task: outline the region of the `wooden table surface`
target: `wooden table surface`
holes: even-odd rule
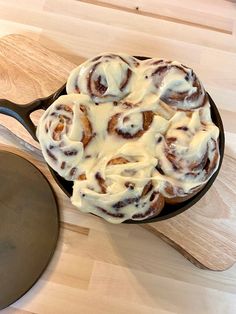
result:
[[[193,67],[214,99],[216,100],[225,124],[226,137],[236,143],[235,103],[236,95],[236,2],[223,0],[171,0],[119,0],[84,1],[66,0],[0,0],[0,36],[15,33],[24,34],[38,41],[67,59],[75,63],[104,51],[123,51],[135,55],[147,55],[175,59]],[[9,314],[50,313],[105,313],[161,313],[236,313],[236,265],[224,272],[214,272],[198,269],[167,244],[138,226],[132,226],[129,230],[123,225],[112,228],[97,218],[84,216],[80,223],[81,227],[75,230],[63,229],[59,244],[64,255],[55,255],[47,271],[39,281],[24,297],[2,313]],[[77,219],[73,210],[65,212],[65,219]],[[235,145],[231,145],[231,155],[236,155]],[[100,246],[95,246],[95,241],[100,238]],[[150,250],[155,242],[156,251]],[[93,219],[93,229],[88,228]]]

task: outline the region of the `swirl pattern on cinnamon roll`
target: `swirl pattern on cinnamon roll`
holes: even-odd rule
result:
[[[211,108],[202,85],[193,70],[177,62],[155,59],[139,61],[129,55],[104,54],[87,61],[72,72],[67,83],[68,96],[62,96],[49,107],[41,118],[37,131],[37,135],[45,158],[49,165],[64,178],[74,181],[72,203],[82,211],[94,213],[113,223],[119,223],[128,219],[141,220],[158,215],[165,204],[182,202],[196,194],[206,183],[217,169],[219,162],[219,150],[218,145],[219,129],[213,123],[211,117]]]
[[[130,93],[132,77],[133,77],[135,69],[139,64],[138,60],[133,57],[123,54],[103,54],[87,61],[72,71],[68,79],[66,88],[68,94],[73,93],[83,93],[89,95],[94,101],[98,103],[110,101],[117,101]]]
[[[37,135],[46,162],[63,177],[72,181],[79,178],[85,171],[80,165],[83,157],[84,150],[93,138],[93,132],[91,123],[89,119],[89,105],[90,101],[88,97],[83,95],[78,96],[70,95],[65,96],[61,96],[48,108],[40,119],[37,131]]]
[[[152,81],[153,87],[157,89],[159,96],[161,101],[175,109],[182,110],[191,110],[202,107],[205,103],[205,98],[206,96],[205,91],[201,83],[196,75],[192,69],[176,61],[158,60],[153,59],[146,61],[146,68],[144,71],[144,75]]]
[[[195,111],[190,118],[186,112],[179,112],[170,120],[170,124],[166,133],[160,135],[157,141],[156,152],[156,156],[158,160],[157,170],[159,175],[163,176],[163,181],[160,185],[160,190],[166,198],[181,197],[188,195],[192,195],[198,188],[203,186],[217,168],[219,160],[218,138],[219,134],[219,129],[209,120],[207,107],[201,111]]]
[[[118,113],[112,116],[108,124],[108,133],[115,134],[122,137],[127,139],[132,138],[136,138],[142,136],[145,131],[147,131],[151,124],[153,119],[153,115],[154,115],[152,111],[142,111],[144,112],[137,111],[139,112]]]
[[[132,93],[128,97],[129,101],[138,103],[142,102],[156,101],[157,107],[156,112],[169,120],[174,115],[177,110],[189,111],[193,111],[204,106],[207,102],[207,96],[203,87],[200,81],[192,69],[189,68],[176,61],[169,61],[161,59],[151,59],[141,62],[136,72],[136,78],[133,83]]]
[[[101,158],[84,181],[76,181],[74,185],[74,192],[72,198],[72,203],[78,207],[83,211],[88,211],[100,216],[110,222],[119,223],[127,219],[140,220],[156,215],[161,211],[164,205],[164,198],[160,193],[157,186],[150,179],[155,168],[156,162],[155,158],[150,159],[149,154],[143,152],[142,146],[126,144],[119,149],[115,155],[109,154]]]

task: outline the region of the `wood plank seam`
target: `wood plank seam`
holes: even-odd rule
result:
[[[74,232],[84,235],[88,236],[90,231],[90,229],[85,227],[79,226],[78,225],[65,222],[61,221],[60,224],[61,228]]]
[[[106,3],[102,1],[96,0],[80,0],[80,2],[88,3],[91,4],[99,6],[113,9],[123,11],[130,13],[137,14],[144,16],[153,18],[167,21],[185,25],[214,31],[230,35],[232,35],[232,31],[229,31],[224,29],[206,25],[200,24],[201,23],[192,22],[181,19],[170,17],[167,16],[140,10],[139,6],[134,7],[134,9],[126,8],[119,5],[112,4]]]

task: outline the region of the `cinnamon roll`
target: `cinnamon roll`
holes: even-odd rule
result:
[[[168,199],[174,199],[177,197],[180,202],[192,196],[204,185],[216,170],[219,162],[219,154],[218,143],[219,129],[209,120],[204,120],[200,111],[194,111],[190,117],[186,112],[178,112],[170,121],[170,125],[166,133],[159,136],[156,148],[156,156],[158,159],[158,163],[156,167],[158,174],[162,176],[162,182],[160,185],[160,192]],[[204,113],[208,114],[207,109]]]
[[[109,121],[108,126],[108,133],[115,134],[122,137],[127,139],[132,138],[137,138],[143,135],[144,132],[147,131],[150,126],[152,122],[154,113],[151,111],[145,111],[141,112],[139,111],[137,112],[130,112],[118,113],[112,116]]]
[[[102,217],[108,221],[114,223],[119,223],[128,219],[137,220],[142,220],[158,214],[162,209],[164,205],[164,198],[159,191],[158,187],[151,179],[152,174],[155,169],[156,159],[154,158],[151,160],[149,155],[141,151],[142,147],[133,147],[128,144],[122,147],[115,156],[111,155],[99,159],[98,163],[90,173],[85,181],[76,181],[73,190],[72,203],[85,212],[91,212]]]
[[[139,96],[139,100],[152,95],[156,95],[159,106],[159,110],[163,110],[165,114],[167,114],[172,117],[176,110],[189,110],[189,111],[197,109],[201,107],[206,103],[207,97],[204,89],[200,81],[192,69],[176,61],[170,61],[159,59],[150,59],[140,63],[138,79],[136,78],[134,92],[131,97],[136,97],[137,93]]]
[[[43,155],[48,164],[64,178],[72,181],[79,178],[85,171],[80,165],[86,146],[88,146],[93,137],[93,131],[89,116],[89,106],[90,101],[87,96],[77,95],[68,95],[60,97],[48,108],[40,119],[37,131],[37,136],[42,149]]]
[[[66,85],[67,93],[81,93],[89,95],[93,100],[95,102],[99,103],[111,101],[117,101],[121,99],[125,96],[130,93],[131,88],[131,84],[135,69],[139,64],[138,60],[125,54],[103,54],[87,61],[71,72]]]

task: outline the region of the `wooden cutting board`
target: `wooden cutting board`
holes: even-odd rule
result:
[[[236,260],[236,191],[235,143],[235,139],[226,137],[226,153],[221,171],[212,188],[198,203],[184,213],[165,221],[140,226],[153,233],[175,248],[188,259],[199,267],[214,270],[225,270],[234,264]],[[43,97],[52,93],[64,84],[70,71],[76,66],[72,63],[51,52],[34,41],[21,35],[10,35],[0,39],[0,98],[6,98],[19,103],[27,103],[39,97]],[[98,218],[83,214],[78,211],[71,205],[69,200],[56,185],[44,162],[38,145],[29,135],[20,124],[11,118],[0,114],[0,147],[17,153],[34,162],[50,180],[57,194],[62,215],[62,228],[87,234],[90,228],[98,224]],[[136,227],[127,225],[117,226],[101,222],[111,233],[121,232],[125,234]],[[36,124],[41,112],[37,112],[32,116]],[[123,251],[121,247],[113,242],[113,249]],[[98,246],[100,240],[98,236]]]

